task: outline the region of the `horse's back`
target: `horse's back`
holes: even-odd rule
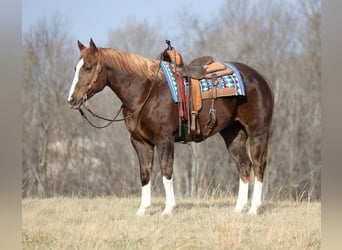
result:
[[[265,95],[265,98],[271,98],[273,101],[273,92],[271,84],[267,79],[265,76],[264,76],[258,71],[250,66],[240,62],[231,62],[239,71],[244,81],[247,93],[247,95],[250,90],[257,88]]]

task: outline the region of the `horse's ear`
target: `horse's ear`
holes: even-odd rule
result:
[[[78,46],[80,51],[86,48],[78,39]]]
[[[90,48],[95,51],[97,51],[97,48],[92,38],[90,40],[90,44],[89,48]]]

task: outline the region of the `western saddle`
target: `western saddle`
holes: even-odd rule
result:
[[[213,56],[201,56],[194,59],[188,64],[184,64],[181,54],[172,47],[170,41],[166,40],[168,47],[156,58],[170,63],[170,67],[176,78],[179,100],[178,104],[179,108],[179,120],[180,126],[178,139],[185,142],[192,141],[199,141],[209,136],[216,124],[216,117],[215,102],[217,97],[231,95],[231,89],[217,89],[218,82],[217,78],[226,75],[233,73],[232,69],[220,62],[214,61]],[[201,132],[198,120],[198,115],[202,108],[202,99],[211,99],[211,105],[209,113],[209,119],[207,122],[203,132]],[[211,79],[213,83],[211,90],[206,92],[202,92],[199,80],[202,79]]]

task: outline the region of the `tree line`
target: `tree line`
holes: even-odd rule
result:
[[[165,40],[170,38],[174,47],[181,52],[186,63],[199,55],[212,55],[216,60],[239,61],[248,64],[260,71],[271,81],[275,96],[273,131],[270,143],[268,164],[265,177],[265,196],[269,198],[290,199],[320,199],[321,173],[321,97],[320,40],[321,2],[317,0],[273,1],[230,0],[219,6],[214,20],[204,21],[189,10],[182,10],[177,26],[171,37],[156,24],[145,21],[140,22],[129,17],[120,29],[115,27],[108,31],[108,43],[101,46],[121,49],[153,59],[165,48]],[[129,135],[123,123],[118,123],[102,130],[97,130],[89,126],[76,111],[70,109],[66,100],[71,83],[78,54],[76,39],[68,31],[62,15],[39,21],[23,34],[23,77],[22,100],[23,126],[22,157],[22,197],[32,196],[43,197],[60,196],[97,196],[108,195],[123,196],[140,195],[140,183],[138,159],[130,143]],[[228,154],[220,137],[215,135],[202,143],[176,144],[174,168],[176,196],[204,196],[236,194],[238,186],[238,173],[234,163]],[[106,89],[88,102],[102,114],[109,116],[118,110],[121,103],[110,90]],[[153,193],[163,195],[163,191],[157,157],[156,156],[153,174]]]

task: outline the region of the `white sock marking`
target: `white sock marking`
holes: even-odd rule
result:
[[[76,66],[76,69],[74,77],[72,83],[69,93],[68,97],[68,101],[70,101],[73,93],[77,84],[79,80],[79,72],[84,63],[83,57],[82,59],[80,59]]]
[[[239,184],[239,188],[237,202],[234,211],[237,212],[241,212],[244,207],[246,206],[248,199],[248,191],[249,185],[248,181],[246,184],[240,177]]]
[[[252,202],[249,212],[248,210],[248,214],[256,215],[257,214],[257,210],[260,205],[261,205],[262,187],[263,183],[257,180],[257,178],[255,178],[253,194]]]
[[[151,181],[149,181],[149,183],[144,186],[142,186],[141,199],[140,207],[136,213],[137,216],[141,216],[145,214],[146,208],[150,207],[151,205]]]
[[[165,192],[166,198],[165,207],[162,213],[162,215],[168,215],[172,213],[172,209],[174,208],[176,204],[175,199],[173,185],[173,179],[172,177],[169,181],[164,175],[163,177],[163,181]]]

